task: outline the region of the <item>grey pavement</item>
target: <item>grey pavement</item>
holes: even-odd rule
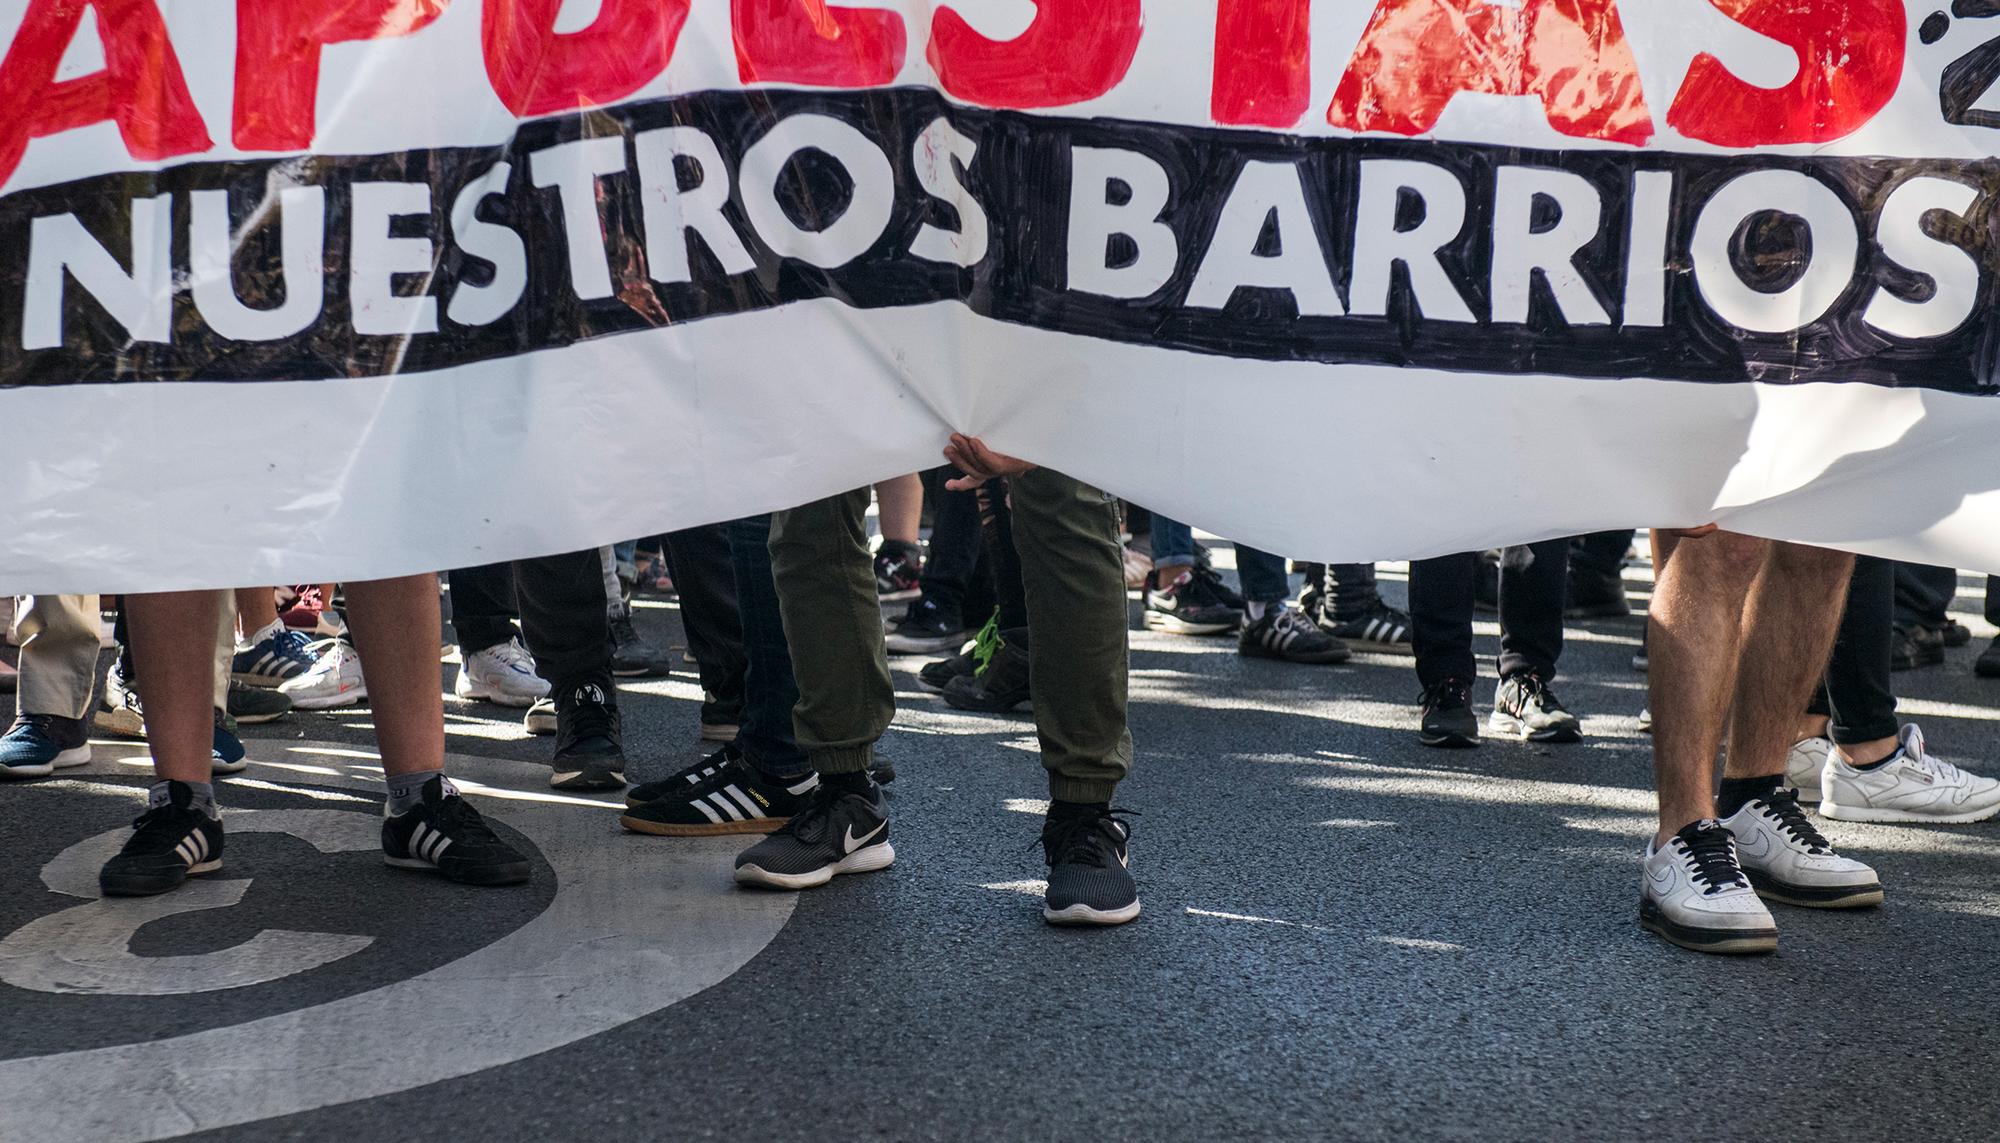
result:
[[[891,788],[894,868],[790,898],[737,892],[727,871],[741,840],[681,841],[623,835],[607,799],[563,798],[540,781],[550,742],[518,733],[518,715],[488,705],[448,707],[454,764],[479,786],[474,795],[539,861],[530,889],[473,891],[385,869],[366,851],[325,851],[284,829],[374,812],[366,712],[299,716],[245,733],[257,764],[222,795],[233,811],[317,811],[231,835],[227,876],[250,879],[240,898],[119,929],[120,915],[45,887],[63,851],[123,824],[146,781],[129,748],[106,746],[88,771],[0,789],[0,1139],[197,1137],[230,1140],[1632,1138],[1990,1139],[2000,1136],[1991,1059],[2000,1011],[1986,990],[2000,936],[2000,823],[1935,829],[1825,823],[1842,848],[1882,871],[1889,902],[1879,910],[1837,914],[1779,907],[1780,952],[1758,959],[1704,958],[1643,935],[1635,925],[1637,860],[1650,824],[1649,750],[1635,720],[1645,678],[1629,668],[1638,618],[1573,625],[1559,688],[1590,736],[1568,748],[1489,741],[1481,750],[1429,752],[1415,743],[1415,682],[1407,659],[1365,655],[1340,668],[1293,666],[1238,657],[1233,642],[1140,632],[1133,603],[1134,729],[1139,763],[1118,802],[1142,813],[1132,844],[1146,915],[1115,931],[1059,931],[1039,920],[1038,799],[1046,796],[1028,719],[954,713],[914,681],[922,659],[897,659],[902,713],[881,747],[899,772]],[[2000,685],[1973,679],[1969,661],[1993,631],[1977,620],[1979,581],[1967,578],[1959,616],[1982,637],[1945,666],[1895,676],[1936,753],[2000,771]],[[696,757],[697,688],[690,673],[625,688],[628,753],[656,773]],[[272,931],[368,938],[365,946],[315,967],[235,947]],[[228,989],[133,995],[171,974],[132,957],[270,977]],[[680,643],[677,613],[660,604],[640,612],[643,630]]]

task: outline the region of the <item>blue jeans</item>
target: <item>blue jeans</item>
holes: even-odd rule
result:
[[[740,519],[725,526],[736,585],[744,648],[748,664],[745,680],[744,710],[737,741],[751,765],[768,778],[782,780],[799,778],[811,770],[807,757],[794,738],[793,713],[799,697],[790,652],[781,617],[769,553],[770,516],[764,515]]]
[[[1291,593],[1286,559],[1238,543],[1235,547],[1238,572],[1244,598],[1248,601],[1268,604],[1285,601]],[[1155,513],[1152,520],[1151,544],[1155,570],[1191,566],[1195,563],[1195,544],[1191,527]]]

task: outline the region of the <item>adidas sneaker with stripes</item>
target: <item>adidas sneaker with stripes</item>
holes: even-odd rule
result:
[[[699,779],[684,789],[675,789],[628,809],[620,821],[630,831],[660,836],[704,836],[771,832],[784,826],[806,796],[820,784],[817,775],[809,773],[787,784],[765,778],[739,757],[727,761],[719,770]]]

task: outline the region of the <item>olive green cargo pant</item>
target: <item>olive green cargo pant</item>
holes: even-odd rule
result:
[[[1116,503],[1109,495],[1049,469],[1038,469],[1009,481],[1015,540],[1021,563],[1030,621],[1031,695],[1052,796],[1065,801],[1106,802],[1131,765],[1132,745],[1127,726],[1127,606]],[[800,696],[794,715],[796,739],[821,773],[853,773],[868,768],[875,743],[895,716],[894,692],[886,660],[881,612],[865,520],[870,494],[864,488],[773,515],[770,545],[774,575]]]

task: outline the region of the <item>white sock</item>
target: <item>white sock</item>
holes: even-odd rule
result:
[[[246,635],[240,646],[243,650],[254,647],[263,641],[280,633],[284,630],[284,625],[281,619],[277,619],[253,633]]]

